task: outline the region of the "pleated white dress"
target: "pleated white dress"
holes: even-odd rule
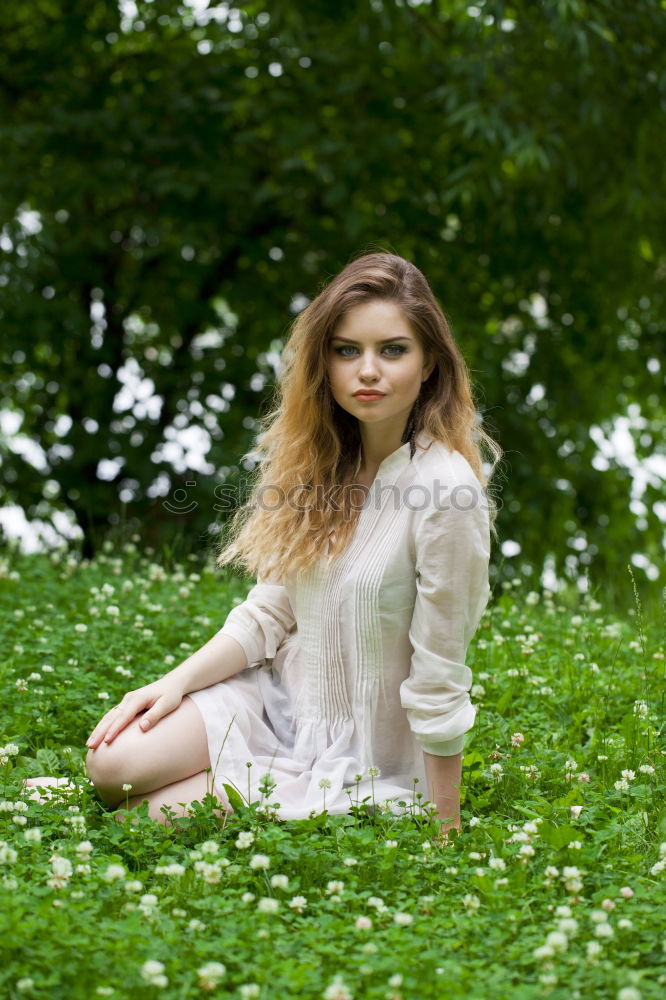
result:
[[[366,499],[349,547],[329,563],[325,557],[308,571],[289,575],[279,583],[259,579],[243,603],[232,609],[220,631],[238,641],[247,655],[249,667],[227,680],[190,694],[205,723],[216,795],[227,804],[223,783],[232,785],[247,799],[260,800],[259,781],[268,771],[277,785],[271,798],[281,819],[305,818],[323,808],[339,814],[367,795],[399,812],[414,801],[415,791],[427,798],[423,751],[446,756],[459,752],[476,714],[469,696],[473,675],[465,662],[468,645],[477,628],[489,596],[489,523],[486,496],[469,464],[461,454],[421,432],[413,459],[407,442],[384,459]]]

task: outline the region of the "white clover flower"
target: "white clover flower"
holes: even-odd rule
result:
[[[479,899],[476,895],[472,894],[466,894],[462,900],[463,905],[468,912],[473,912],[479,909],[481,904]]]
[[[289,880],[288,876],[284,874],[276,874],[271,877],[270,883],[272,888],[277,888],[286,890],[288,888]]]
[[[370,896],[367,900],[367,905],[374,908],[379,912],[383,912],[387,909],[382,897]]]
[[[643,764],[638,767],[639,772],[650,775],[655,775],[655,769],[652,765],[648,764]]]
[[[358,864],[358,860],[352,857],[348,857],[344,859],[343,860],[343,864],[348,867],[352,867]]]
[[[639,990],[630,986],[629,987],[625,987],[619,990],[617,996],[617,1000],[641,1000],[641,994]]]
[[[138,880],[130,880],[125,882],[123,887],[125,891],[130,893],[141,892],[143,888],[143,883]]]
[[[235,844],[238,849],[245,849],[249,848],[256,838],[251,831],[241,831],[236,839]]]
[[[355,928],[361,930],[370,930],[372,927],[372,921],[369,917],[363,916],[359,916],[355,922]]]
[[[505,861],[501,858],[495,857],[491,857],[488,862],[488,866],[495,871],[502,871],[506,869],[506,865]]]
[[[594,932],[596,937],[605,938],[610,938],[614,936],[614,931],[609,922],[597,924]]]
[[[154,870],[156,874],[160,874],[179,878],[185,873],[186,869],[182,864],[175,862],[165,865],[156,866]]]
[[[201,860],[194,863],[194,870],[196,874],[200,875],[204,882],[213,885],[218,884],[221,880],[221,869],[218,861],[212,863]]]
[[[80,860],[87,860],[90,856],[93,850],[93,844],[89,841],[82,841],[76,846],[75,851],[77,855]]]
[[[15,825],[20,826],[25,826],[27,823],[27,818],[24,816],[13,816],[12,821]]]
[[[76,632],[83,633],[87,631],[88,630],[88,626],[86,624],[82,623],[78,623],[74,625],[74,629]]]
[[[557,917],[568,918],[572,917],[572,911],[569,905],[561,905],[556,907],[555,914]],[[555,870],[554,874],[556,875],[559,873]]]
[[[614,788],[619,791],[625,791],[629,789],[629,784],[627,780],[623,778],[614,782]]]
[[[198,984],[200,988],[207,990],[211,990],[216,988],[226,973],[226,966],[220,962],[210,961],[197,970]]]
[[[602,947],[600,943],[595,941],[588,941],[586,947],[586,951],[588,960],[595,960],[602,951]]]
[[[67,858],[54,854],[50,859],[51,868],[55,876],[66,879],[70,878],[73,872],[73,868],[71,863]]]
[[[395,840],[387,840],[385,843],[385,847],[389,849],[397,848],[398,844],[399,843]]]
[[[560,930],[550,932],[547,936],[546,944],[552,948],[554,952],[563,953],[568,949],[568,936]]]
[[[567,917],[559,920],[558,925],[558,930],[570,938],[576,936],[578,929],[578,922],[573,918]]]
[[[389,986],[393,988],[398,988],[402,985],[403,981],[403,976],[398,973],[391,976],[388,981]]]
[[[629,782],[633,781],[635,779],[636,775],[634,771],[630,769],[624,769],[621,773],[622,778]]]
[[[497,762],[490,765],[489,769],[491,774],[495,780],[499,780],[502,778],[504,771],[501,763]]]
[[[239,988],[239,993],[242,999],[243,1000],[256,1000],[260,995],[260,986],[255,983],[250,983],[246,984],[242,984]]]
[[[199,849],[202,854],[214,855],[218,853],[220,849],[220,845],[215,841],[211,840],[205,842],[201,844]]]
[[[14,849],[8,846],[6,842],[0,842],[0,864],[12,864],[16,862],[18,855]]]
[[[535,958],[543,960],[544,959],[549,959],[554,957],[555,953],[554,949],[549,944],[545,944],[538,947],[533,950],[533,954]]]
[[[261,854],[252,855],[249,864],[250,869],[255,870],[259,869],[266,870],[270,865],[270,859],[267,855]]]
[[[396,912],[393,917],[394,922],[399,926],[407,926],[412,924],[414,919],[412,915],[408,913],[402,912]]]
[[[633,713],[640,718],[646,718],[648,714],[648,706],[646,701],[642,700],[635,700],[633,708]]]
[[[535,851],[534,847],[530,844],[522,844],[519,850],[518,854],[525,857],[532,857],[535,855]]]
[[[164,974],[165,966],[161,962],[154,960],[147,960],[140,969],[141,978],[148,984],[162,989],[168,985],[168,979]]]
[[[250,903],[254,901],[256,897],[254,893],[246,892],[242,894],[241,900],[245,903]]]
[[[322,995],[324,1000],[353,1000],[353,995],[340,975],[337,975]]]
[[[662,859],[655,863],[650,869],[650,874],[653,875],[661,874],[661,873],[666,867],[666,859]]]
[[[16,990],[19,992],[25,992],[33,989],[34,985],[34,980],[30,977],[24,977],[16,981]]]
[[[105,882],[111,883],[125,878],[126,874],[126,870],[122,864],[111,864],[107,866],[106,871],[101,875]]]
[[[618,928],[623,929],[630,929],[634,926],[631,920],[627,918],[621,918],[617,924]]]
[[[307,898],[301,895],[299,895],[292,898],[289,902],[288,906],[296,911],[296,912],[301,913],[303,909],[307,906]]]
[[[34,843],[39,844],[41,841],[41,829],[36,827],[24,831],[23,835],[25,840],[30,843]]]
[[[277,900],[271,897],[264,897],[259,900],[257,907],[259,912],[267,914],[275,914],[279,908],[279,904]]]
[[[326,892],[328,895],[341,893],[344,889],[344,882],[340,880],[332,880],[327,883]]]

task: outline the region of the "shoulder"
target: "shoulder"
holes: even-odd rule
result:
[[[421,452],[417,449],[414,458],[414,468],[409,506],[413,512],[412,524],[415,535],[426,546],[432,538],[455,540],[481,539],[485,548],[489,548],[489,512],[487,496],[477,476],[466,458],[458,451],[450,448],[443,442],[431,438],[429,446]]]

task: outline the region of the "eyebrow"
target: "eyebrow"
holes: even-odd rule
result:
[[[412,338],[405,336],[400,335],[380,340],[379,343],[382,344],[393,343],[401,340],[412,341]],[[341,342],[352,344],[356,346],[359,343],[348,338],[335,335],[331,339],[331,341],[343,341]]]

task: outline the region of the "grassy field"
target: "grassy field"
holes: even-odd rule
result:
[[[210,800],[176,825],[163,826],[143,817],[121,822],[101,806],[83,773],[84,741],[107,704],[178,663],[219,628],[232,604],[242,599],[248,586],[189,562],[167,568],[128,547],[85,564],[69,555],[0,557],[2,722],[0,830],[0,997],[91,999],[98,996],[185,998],[207,994],[232,997],[412,1000],[431,998],[655,1000],[666,993],[666,749],[663,742],[664,658],[661,615],[648,619],[638,600],[621,621],[611,617],[598,596],[536,594],[518,579],[492,600],[469,652],[478,716],[464,754],[463,833],[445,848],[433,845],[434,828],[421,801],[402,819],[379,808],[288,823],[272,821],[264,803],[245,804],[223,823],[215,818]],[[70,777],[76,787],[43,804],[21,797],[22,777],[47,773]]]

